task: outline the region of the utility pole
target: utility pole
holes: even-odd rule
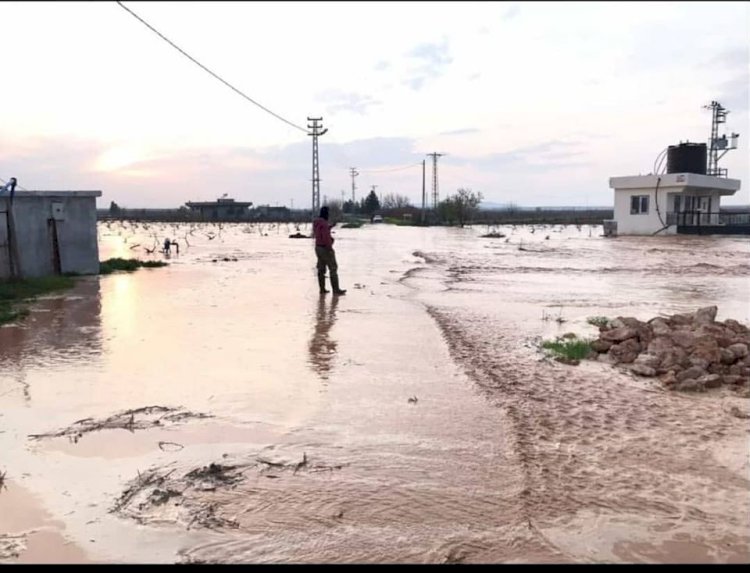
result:
[[[727,136],[725,134],[720,137],[718,132],[720,124],[725,123],[728,112],[718,101],[712,101],[710,105],[703,108],[712,110],[712,120],[711,135],[709,141],[707,175],[719,177],[726,177],[728,173],[727,169],[718,167],[718,162],[729,150],[737,149],[737,139],[740,135],[736,133],[731,133],[731,140],[727,140]]]
[[[308,135],[313,137],[312,166],[312,214],[315,218],[320,208],[320,187],[319,166],[318,137],[323,135],[329,130],[325,129],[321,131],[322,125],[318,122],[322,122],[322,118],[313,118],[307,117],[308,121],[313,123],[307,126],[311,131]]]
[[[352,179],[352,203],[356,202],[355,201],[355,192],[356,188],[355,179],[359,174],[355,167],[351,167],[350,170],[350,175]]]
[[[433,174],[432,187],[433,209],[437,208],[439,200],[438,186],[437,167],[437,158],[446,154],[434,152],[426,155],[432,157],[433,161]]]
[[[421,220],[424,225],[425,222],[426,195],[425,178],[426,164],[426,160],[423,159],[422,164],[423,169],[422,170],[422,205]]]
[[[291,210],[295,209],[294,208],[294,202],[293,198],[290,199],[291,205]]]

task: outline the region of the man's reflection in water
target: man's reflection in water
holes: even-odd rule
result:
[[[329,332],[336,319],[336,308],[338,304],[339,297],[335,296],[331,297],[320,296],[319,299],[314,332],[309,344],[310,364],[313,370],[320,375],[323,379],[327,380],[332,367],[332,362],[336,352],[337,346],[337,342],[330,339]]]

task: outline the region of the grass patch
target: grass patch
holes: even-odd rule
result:
[[[18,306],[18,304],[35,298],[41,295],[60,290],[71,288],[75,283],[75,279],[70,276],[48,276],[28,279],[4,281],[0,282],[0,324],[14,321],[26,317],[29,313],[27,308]]]
[[[542,342],[542,348],[550,352],[557,357],[563,358],[572,361],[584,359],[591,351],[591,341],[587,339],[571,338],[562,339],[562,337],[554,340]]]
[[[351,221],[345,223],[341,225],[341,228],[358,228],[362,227],[363,223],[359,221]]]
[[[141,261],[137,259],[132,259],[112,258],[100,263],[100,274],[105,275],[110,274],[116,271],[132,272],[142,267],[149,268],[154,268],[167,266],[167,263],[160,261]]]
[[[587,323],[597,327],[604,327],[608,326],[610,322],[609,319],[603,316],[595,316],[587,318]]]
[[[391,217],[387,217],[383,219],[385,223],[394,225],[399,226],[417,226],[418,222],[412,219],[406,219]]]

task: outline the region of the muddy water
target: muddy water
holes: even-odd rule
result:
[[[720,316],[750,323],[750,242],[735,237],[601,238],[599,227],[506,227],[504,239],[479,239],[487,229],[426,229],[374,226],[336,231],[341,280],[349,294],[339,299],[318,297],[310,241],[287,239],[296,229],[285,225],[110,225],[100,226],[100,255],[163,259],[144,251],[168,236],[181,244],[167,268],[81,280],[73,291],[38,302],[24,324],[0,328],[0,468],[8,477],[0,498],[0,560],[35,561],[42,545],[57,561],[142,562],[207,561],[234,562],[726,562],[750,560],[749,424],[728,414],[731,404],[747,410],[747,401],[721,391],[695,396],[671,394],[598,363],[572,367],[542,360],[537,341],[567,332],[593,334],[586,317],[626,315],[642,319],[717,304]],[[104,419],[116,413],[157,404],[210,415],[150,429],[105,429],[79,437],[35,440],[27,436],[62,429],[84,418]],[[163,485],[181,494],[157,505],[140,496],[112,512],[124,491],[150,470],[170,475]],[[242,477],[228,486],[193,488],[181,476],[212,463],[238,467]],[[31,524],[17,508],[27,506],[41,517]]]

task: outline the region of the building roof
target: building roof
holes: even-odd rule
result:
[[[16,190],[15,194],[15,198],[32,197],[98,197],[102,196],[102,190],[68,190],[64,191],[48,190],[38,190],[22,191]]]
[[[237,202],[233,200],[218,200],[220,201],[198,202],[186,202],[187,207],[248,207],[254,204],[251,202]]]
[[[641,189],[655,189],[658,183],[660,189],[671,188],[672,192],[691,191],[709,191],[714,190],[723,195],[733,195],[741,186],[740,180],[690,173],[671,173],[658,176],[653,174],[633,176],[611,177],[608,185],[616,191],[621,191]]]

